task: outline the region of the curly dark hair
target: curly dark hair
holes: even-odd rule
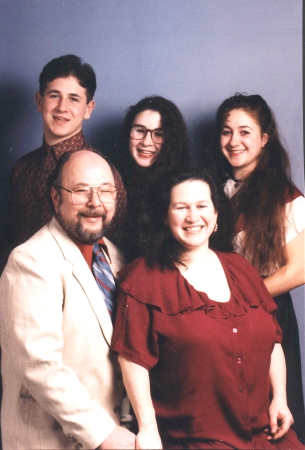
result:
[[[268,141],[265,145],[257,165],[250,175],[245,179],[240,188],[231,200],[235,223],[242,218],[243,230],[245,234],[244,247],[244,255],[261,274],[267,273],[284,264],[285,260],[284,248],[285,244],[285,230],[284,226],[285,214],[285,204],[292,194],[295,187],[291,180],[289,157],[281,142],[274,114],[264,99],[259,95],[249,95],[237,93],[223,102],[218,109],[216,117],[218,130],[220,135],[225,121],[232,110],[239,109],[249,114],[259,124],[262,134],[268,134]]]
[[[64,55],[52,60],[44,66],[39,78],[39,91],[42,98],[48,83],[57,78],[65,78],[69,76],[74,76],[82,87],[86,89],[87,103],[89,103],[93,98],[96,88],[96,77],[93,69],[88,63],[83,63],[80,57],[73,55]]]
[[[186,181],[193,180],[198,180],[203,181],[209,185],[213,204],[218,213],[218,231],[210,236],[209,243],[209,247],[215,250],[232,252],[233,248],[232,244],[233,230],[231,215],[230,203],[224,193],[221,185],[215,174],[209,173],[204,168],[194,168],[167,173],[152,189],[148,202],[148,209],[141,221],[140,241],[142,250],[147,262],[150,268],[157,265],[163,270],[175,268],[175,263],[183,264],[182,258],[183,254],[186,250],[183,245],[174,239],[168,227],[165,223],[168,213],[171,197],[172,188]]]
[[[136,164],[130,154],[129,149],[130,133],[133,122],[136,116],[143,111],[148,110],[159,112],[161,119],[161,125],[165,135],[161,150],[156,160],[153,164],[149,171],[154,173],[161,174],[166,170],[175,170],[181,167],[185,167],[189,166],[190,160],[190,148],[187,128],[181,113],[174,103],[160,96],[150,96],[141,100],[135,105],[130,106],[124,119],[122,134],[122,166],[120,171],[124,180],[127,181],[132,177],[133,169]]]

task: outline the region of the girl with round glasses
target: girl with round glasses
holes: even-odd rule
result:
[[[179,168],[185,168],[189,166],[190,158],[189,138],[184,120],[179,110],[174,103],[160,96],[150,96],[139,101],[136,105],[130,106],[124,119],[122,136],[123,146],[119,168],[127,189],[128,199],[128,216],[127,220],[128,234],[128,242],[126,251],[128,259],[132,259],[139,255],[138,240],[138,230],[140,211],[146,208],[147,196],[152,185],[168,170],[175,170]]]
[[[228,164],[227,168],[230,176],[225,185],[225,193],[230,197],[236,226],[235,251],[244,255],[257,270],[264,279],[265,285],[278,305],[277,318],[283,331],[283,346],[287,367],[287,383],[288,405],[294,417],[294,428],[301,440],[305,443],[305,424],[298,326],[289,290],[305,283],[304,258],[305,198],[291,181],[289,158],[280,140],[276,122],[272,112],[264,99],[258,95],[237,94],[222,103],[217,112],[217,123],[220,139],[220,149]]]

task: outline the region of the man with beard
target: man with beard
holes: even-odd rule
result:
[[[117,248],[103,236],[115,213],[116,190],[112,170],[104,158],[94,151],[80,150],[62,156],[53,175],[51,195],[55,213],[51,221],[26,242],[13,250],[0,281],[0,331],[2,354],[3,396],[1,414],[3,449],[64,449],[80,447],[88,449],[129,449],[135,446],[135,435],[118,425],[122,395],[122,383],[116,358],[110,348],[113,315],[115,311],[115,281],[117,272],[123,265],[123,257]]]

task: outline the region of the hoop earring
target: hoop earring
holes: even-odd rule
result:
[[[216,223],[213,231],[213,233],[216,233],[218,229],[218,225],[216,221]]]

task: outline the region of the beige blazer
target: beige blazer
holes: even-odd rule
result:
[[[112,324],[103,299],[91,272],[80,251],[54,218],[30,239],[12,252],[0,281],[0,333],[2,356],[3,397],[1,411],[1,422],[3,446],[4,450],[31,449],[72,449],[79,448],[94,449],[111,433],[118,422],[122,395],[122,384],[116,357],[110,349],[112,333]],[[117,272],[123,265],[123,257],[115,246],[105,239],[111,258],[111,267],[115,277]]]

